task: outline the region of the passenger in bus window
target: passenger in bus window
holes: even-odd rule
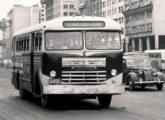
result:
[[[54,41],[50,39],[49,41],[48,39],[48,44],[46,44],[47,46],[45,47],[52,49],[53,49],[53,42],[51,41]]]

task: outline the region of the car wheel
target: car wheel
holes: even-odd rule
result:
[[[141,88],[144,89],[145,89],[145,85],[141,85]]]
[[[98,97],[98,101],[100,105],[101,108],[108,108],[111,102],[112,96],[113,95],[99,95]]]
[[[158,91],[162,91],[163,87],[163,84],[157,84],[156,86],[158,90]]]
[[[132,80],[130,78],[129,81],[129,89],[130,91],[134,90],[135,87]]]

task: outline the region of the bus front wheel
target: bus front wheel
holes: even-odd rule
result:
[[[46,108],[47,106],[48,108],[50,104],[50,100],[49,96],[45,95],[41,96],[41,105]]]
[[[21,99],[26,99],[27,97],[27,91],[22,87],[22,83],[20,79],[19,82],[19,95]]]
[[[100,105],[101,108],[105,108],[109,107],[110,103],[111,103],[112,95],[99,95],[98,97],[98,101]]]

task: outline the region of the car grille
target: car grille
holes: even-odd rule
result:
[[[106,71],[102,70],[100,71],[62,71],[62,83],[65,84],[104,84],[104,82],[106,79]]]
[[[147,81],[152,81],[153,79],[152,72],[150,71],[144,71],[145,79]]]

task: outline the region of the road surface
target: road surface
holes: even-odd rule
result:
[[[163,91],[157,91],[155,87],[146,88],[145,90],[137,89],[134,91],[130,91],[126,90],[125,94],[113,96],[112,100],[111,105],[112,106],[107,109],[100,109],[97,100],[93,100],[71,101],[67,101],[67,99],[65,103],[59,103],[61,104],[57,106],[59,107],[43,108],[41,107],[39,99],[30,98],[26,100],[21,100],[19,97],[18,92],[11,84],[11,70],[3,68],[0,68],[0,120],[165,120],[165,87],[164,85]]]

